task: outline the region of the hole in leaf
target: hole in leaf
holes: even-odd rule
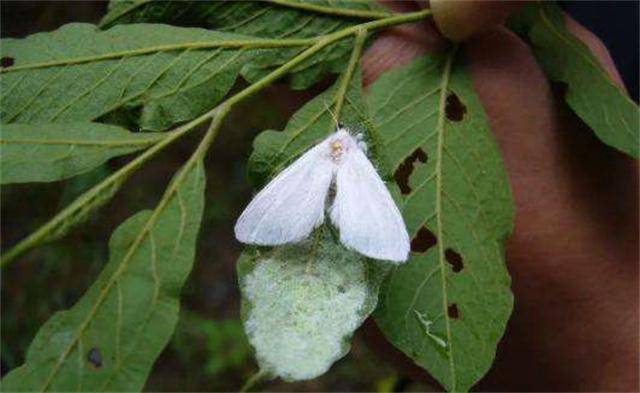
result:
[[[446,260],[452,267],[453,272],[460,272],[463,268],[463,260],[460,254],[451,249],[446,249],[445,252],[445,258]]]
[[[411,189],[408,183],[410,175],[413,171],[416,162],[426,163],[427,159],[427,155],[422,149],[418,148],[409,156],[405,160],[398,168],[394,174],[394,178],[396,182],[400,188],[402,194],[405,195],[411,192]]]
[[[419,230],[415,237],[411,240],[411,251],[416,252],[424,253],[430,248],[437,244],[437,239],[435,235],[428,229],[423,225]]]
[[[97,369],[101,368],[102,364],[102,355],[100,351],[97,347],[92,347],[87,354],[87,359],[89,363],[90,363]]]
[[[454,319],[458,319],[459,317],[459,311],[456,304],[455,303],[448,305],[447,312],[449,318]]]
[[[0,60],[0,66],[3,67],[9,67],[13,65],[15,61],[14,58],[10,57],[2,57]]]
[[[447,119],[457,122],[462,121],[467,111],[466,106],[463,104],[455,93],[450,93],[447,97],[446,101],[445,110],[446,115]]]

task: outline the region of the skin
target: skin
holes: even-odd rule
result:
[[[639,302],[638,297],[638,163],[600,142],[553,90],[526,44],[504,27],[491,24],[473,28],[479,32],[467,39],[463,47],[470,62],[469,70],[504,158],[516,203],[515,230],[507,245],[507,264],[513,280],[515,307],[504,338],[499,346],[495,364],[475,389],[498,391],[638,391]],[[443,48],[445,40],[431,21],[395,29],[376,41],[363,58],[364,83],[370,84],[384,71],[405,64],[418,55]],[[433,384],[432,380],[384,341],[372,322],[367,323],[364,336],[382,356],[396,364],[410,376]],[[587,44],[616,82],[621,79],[605,46],[592,34],[568,17],[567,24],[573,34]],[[402,11],[414,10],[417,4],[394,3],[389,6]],[[505,12],[494,1],[485,12]],[[448,15],[448,29],[455,29],[456,17]],[[462,11],[460,21],[468,17],[468,12]],[[475,3],[475,12],[483,12]]]

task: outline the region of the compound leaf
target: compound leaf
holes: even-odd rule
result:
[[[110,241],[110,260],[96,281],[71,309],[57,313],[44,324],[37,334],[28,350],[25,364],[13,370],[2,381],[2,391],[137,391],[141,389],[154,362],[171,337],[178,317],[180,291],[192,267],[196,241],[204,203],[204,170],[201,162],[197,162],[178,173],[155,211],[143,211],[133,216],[116,229]]]
[[[637,105],[632,101],[624,90],[611,79],[587,46],[566,29],[563,12],[552,3],[534,4],[528,7],[512,21],[512,25],[519,33],[527,36],[530,41],[533,52],[550,80],[566,83],[567,89],[563,93],[567,103],[573,110],[595,133],[603,142],[635,158],[639,158],[640,140],[640,112]]]
[[[0,141],[2,152],[0,163],[2,169],[1,184],[29,182],[44,182],[62,180],[82,173],[98,166],[112,157],[129,153],[148,147],[162,138],[163,134],[132,133],[120,127],[96,123],[78,123],[7,124],[1,126]]]
[[[462,64],[454,61],[452,54],[446,57],[436,56],[422,58],[406,67],[385,74],[373,85],[368,102],[373,116],[373,125],[380,135],[382,156],[392,170],[411,168],[404,193],[398,201],[413,242],[410,260],[393,271],[381,290],[379,307],[375,314],[376,320],[388,339],[436,378],[449,391],[467,390],[485,374],[493,362],[497,344],[503,333],[513,305],[509,276],[504,263],[503,242],[512,229],[513,205],[508,182],[501,158],[481,105],[473,91],[471,82]]]

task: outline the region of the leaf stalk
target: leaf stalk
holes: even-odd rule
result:
[[[265,379],[266,375],[266,374],[262,369],[251,376],[242,387],[242,388],[238,391],[242,393],[246,392],[249,392]]]
[[[333,110],[337,117],[340,115],[344,101],[347,89],[351,80],[357,64],[358,64],[362,51],[367,35],[367,30],[363,28],[356,31],[355,36],[354,48],[353,50],[349,62],[345,71],[341,76],[340,84],[336,96],[336,101]]]

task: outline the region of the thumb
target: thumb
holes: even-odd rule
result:
[[[441,33],[447,38],[455,42],[459,42],[463,41],[477,33],[485,31],[499,24],[503,24],[510,15],[526,5],[526,1],[477,0],[431,0],[430,4],[434,20]]]

